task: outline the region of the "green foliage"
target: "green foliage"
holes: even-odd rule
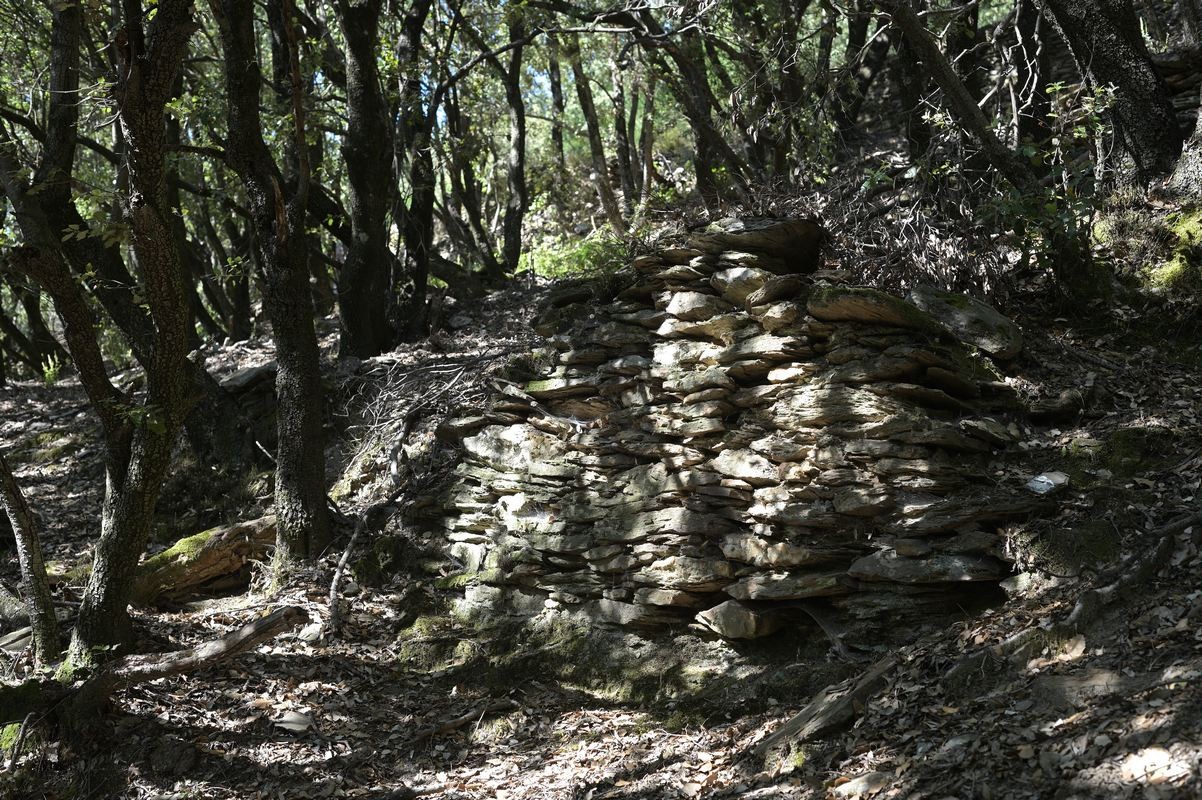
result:
[[[154,434],[161,435],[167,432],[167,424],[160,407],[153,405],[129,406],[124,409],[124,413],[136,427],[144,427]]]
[[[1129,278],[1141,289],[1173,299],[1193,300],[1202,289],[1202,207],[1190,207],[1165,214],[1136,203],[1107,211],[1094,226],[1094,238]]]
[[[628,245],[616,236],[605,231],[594,231],[582,240],[555,240],[536,247],[522,254],[518,273],[532,272],[542,278],[555,278],[593,276],[614,273],[628,262]]]
[[[61,376],[61,372],[65,364],[63,360],[56,355],[50,355],[45,358],[41,366],[43,383],[48,387],[55,385]]]

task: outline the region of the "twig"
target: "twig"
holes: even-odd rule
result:
[[[30,724],[35,716],[37,712],[29,712],[25,717],[22,722],[19,729],[18,734],[12,747],[6,765],[5,770],[10,772],[19,759]]]
[[[483,707],[478,707],[460,716],[426,728],[421,729],[414,734],[408,743],[412,745],[425,739],[455,730],[477,719],[482,719],[484,715],[499,711],[514,710],[520,706],[515,700],[505,699],[491,702]]]

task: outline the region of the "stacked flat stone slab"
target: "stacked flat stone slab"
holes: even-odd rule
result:
[[[536,325],[549,338],[551,363],[536,380],[505,387],[489,412],[451,422],[445,430],[461,442],[464,454],[442,521],[452,554],[477,578],[467,590],[467,604],[477,610],[532,614],[553,607],[619,625],[651,627],[696,623],[732,639],[766,636],[782,626],[782,608],[820,609],[849,629],[870,632],[909,617],[949,610],[963,601],[966,586],[994,585],[1010,571],[998,532],[999,524],[1032,511],[1030,500],[995,487],[986,475],[989,458],[1017,432],[1004,421],[1015,400],[982,356],[937,319],[906,301],[874,290],[827,285],[816,271],[821,229],[811,221],[757,222],[728,221],[678,247],[636,259],[611,300],[578,289],[562,292]],[[992,318],[993,327],[1009,327],[1008,358],[1018,329]]]

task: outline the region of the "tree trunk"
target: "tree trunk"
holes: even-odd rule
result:
[[[197,592],[212,588],[215,581],[227,578],[244,586],[250,575],[241,575],[249,563],[265,558],[273,546],[277,536],[276,518],[272,515],[245,522],[209,530],[183,538],[166,550],[149,558],[139,566],[131,599],[136,604],[149,605],[162,600],[181,600]]]
[[[188,363],[190,317],[188,312],[183,267],[171,230],[167,187],[165,106],[170,96],[191,35],[198,27],[192,16],[190,0],[159,0],[153,20],[143,20],[140,4],[126,4],[122,28],[116,37],[120,78],[115,88],[118,117],[127,144],[127,166],[130,190],[126,215],[154,330],[153,350],[147,375],[146,417],[133,430],[128,470],[121,485],[106,493],[101,536],[94,553],[92,572],[84,593],[71,645],[70,661],[77,664],[95,661],[97,648],[124,642],[129,632],[128,606],[133,573],[146,544],[160,487],[170,462],[173,443],[193,402],[193,384]]]
[[[1015,22],[1016,42],[1014,61],[1015,73],[1014,84],[1019,90],[1014,111],[1013,123],[1016,144],[1031,143],[1041,146],[1049,139],[1047,120],[1051,106],[1046,88],[1048,69],[1047,42],[1048,23],[1034,0],[1019,0]]]
[[[509,121],[509,143],[506,168],[507,197],[503,228],[503,263],[506,272],[511,275],[517,272],[522,251],[522,238],[524,218],[529,205],[526,175],[526,113],[521,82],[524,46],[511,48],[508,66],[500,70],[505,89]],[[511,18],[508,27],[510,41],[518,41],[526,35],[521,23]]]
[[[211,0],[219,24],[225,57],[229,140],[226,159],[245,184],[261,266],[264,306],[271,323],[277,351],[277,419],[278,447],[276,457],[275,506],[279,522],[277,564],[317,559],[330,539],[325,496],[323,417],[323,396],[307,256],[303,236],[307,205],[308,177],[298,70],[293,40],[291,6],[288,0],[273,0],[284,31],[277,32],[288,43],[295,155],[293,162],[295,188],[289,201],[275,162],[263,138],[259,107],[261,75],[256,49],[253,0]]]
[[[50,331],[43,318],[41,307],[41,292],[35,287],[23,281],[18,281],[12,288],[25,313],[26,321],[29,332],[29,341],[37,353],[39,369],[45,371],[49,361],[65,359],[68,354]]]
[[[592,163],[593,180],[599,195],[602,207],[610,223],[617,232],[622,233],[626,232],[626,224],[609,178],[605,151],[590,84],[581,60],[578,35],[572,33],[566,40],[565,54],[568,58],[576,89],[577,96],[586,125]]]
[[[847,66],[853,69],[852,74],[841,84],[834,103],[834,122],[841,136],[846,139],[854,130],[869,89],[885,66],[892,43],[890,31],[882,31],[878,29],[862,54],[863,44],[853,53],[849,50],[849,57],[856,57]],[[857,7],[864,16],[865,30],[867,25],[867,15],[871,0],[859,0]]]
[[[352,234],[338,284],[339,314],[341,325],[340,352],[362,358],[377,355],[390,349],[395,341],[387,319],[389,269],[393,259],[388,244],[387,214],[393,182],[391,128],[379,73],[376,67],[382,0],[359,2],[339,0],[336,7],[339,22],[346,40],[346,82],[348,119],[342,150],[348,178],[348,208]]]
[[[0,506],[7,514],[15,539],[21,577],[21,586],[24,594],[32,628],[33,653],[35,664],[41,665],[54,662],[62,651],[62,644],[42,555],[41,546],[33,515],[7,463],[0,453]]]
[[[548,56],[548,77],[552,101],[551,139],[560,177],[565,176],[567,171],[564,146],[563,121],[565,106],[562,84],[562,77],[559,59],[559,44],[557,38],[549,34],[547,38]]]
[[[615,60],[611,60],[610,65],[613,78],[612,100],[614,109],[614,127],[619,183],[622,189],[622,204],[624,216],[632,214],[634,201],[637,196],[633,171],[626,117],[624,77],[624,68]]]
[[[394,217],[400,222],[403,244],[402,256],[394,262],[390,288],[390,319],[401,340],[410,341],[426,336],[429,328],[427,296],[433,245],[436,178],[433,165],[432,141],[437,109],[426,109],[424,104],[421,44],[425,22],[433,0],[410,0],[403,8],[401,31],[396,47],[397,59],[400,68],[398,108],[395,114],[399,127],[394,146],[398,165],[407,165],[410,196],[409,206],[396,199]]]
[[[645,207],[649,201],[653,185],[654,169],[654,148],[655,140],[654,135],[656,82],[654,73],[649,72],[647,80],[640,143],[643,173],[641,183],[640,207]]]
[[[1029,198],[1039,198],[1042,193],[1033,173],[1025,162],[1021,160],[998,139],[988,121],[930,34],[909,5],[909,0],[877,0],[879,5],[890,13],[892,21],[912,48],[923,67],[942,91],[949,110],[960,126],[977,141],[989,162],[1017,191]],[[1083,244],[1080,232],[1074,224],[1066,231],[1058,221],[1044,227],[1046,246],[1056,275],[1065,289],[1071,293],[1077,292],[1089,266],[1088,248]]]
[[[905,36],[895,41],[896,56],[892,64],[894,77],[905,120],[905,130],[911,164],[924,159],[931,142],[932,134],[929,125],[924,117],[925,110],[923,103],[925,92],[925,81],[930,67],[927,63],[929,54],[918,51],[913,37],[903,28]],[[898,2],[881,3],[887,8],[900,10],[904,8],[909,15],[915,15],[909,4],[915,0],[902,0]],[[932,42],[935,54],[943,61],[943,55]],[[896,12],[893,17],[895,24],[900,20]]]
[[[30,376],[36,378],[42,375],[44,367],[45,358],[40,351],[4,310],[0,308],[0,343],[15,363],[24,364]]]
[[[1116,140],[1131,161],[1119,173],[1120,182],[1146,186],[1172,172],[1182,149],[1183,139],[1168,92],[1150,59],[1130,0],[1043,0],[1043,4],[1072,54],[1080,72],[1094,89],[1114,86],[1114,101],[1109,112]]]

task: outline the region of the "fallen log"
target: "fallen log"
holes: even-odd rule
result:
[[[253,621],[223,636],[187,649],[166,653],[128,655],[105,664],[88,677],[70,686],[53,679],[29,680],[17,685],[0,686],[0,725],[19,722],[32,713],[40,716],[55,711],[60,719],[69,724],[77,723],[99,709],[111,694],[118,689],[172,675],[206,667],[248,650],[297,626],[308,619],[307,613],[299,607],[286,606]]]
[[[165,600],[179,600],[207,587],[212,588],[215,581],[239,573],[249,562],[265,559],[276,540],[276,516],[268,516],[224,527],[214,528],[182,539],[166,550],[146,560],[139,566],[131,602],[140,605],[148,605]]]

